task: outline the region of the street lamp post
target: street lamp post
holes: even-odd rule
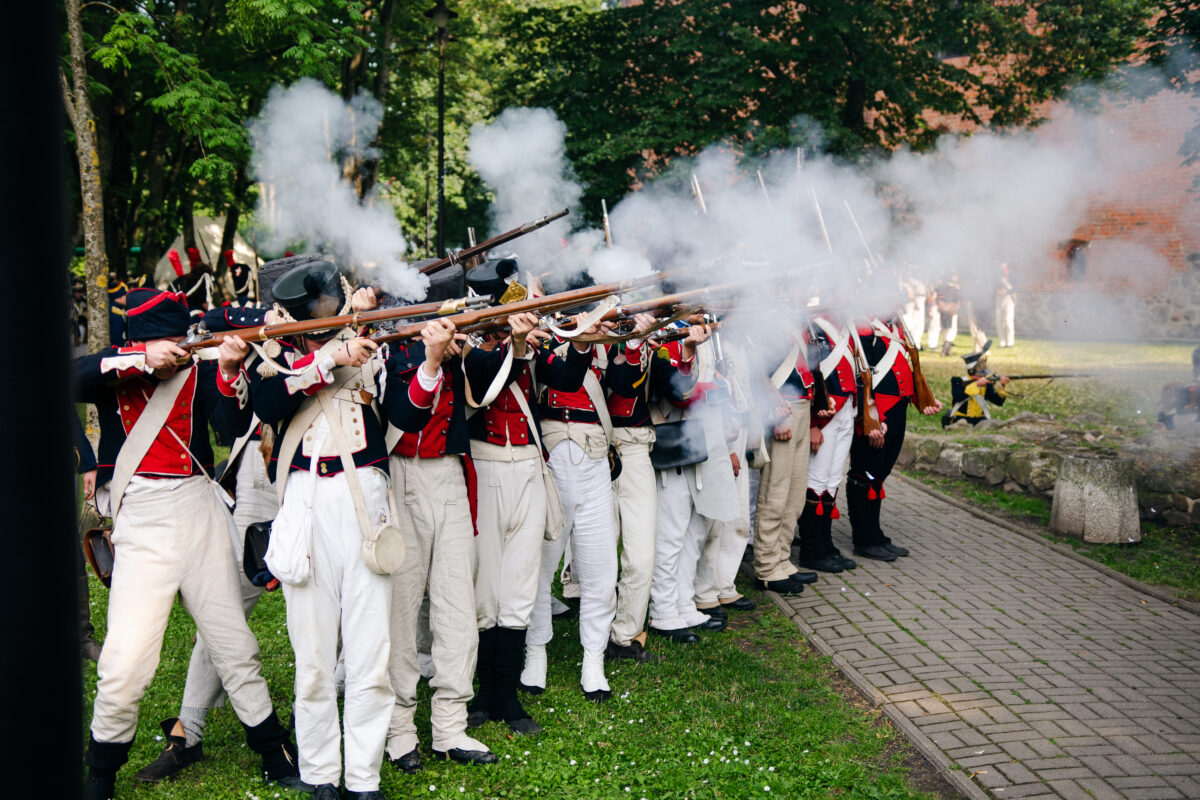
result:
[[[444,0],[438,0],[436,5],[424,13],[431,18],[437,28],[436,38],[438,45],[438,111],[437,134],[438,161],[437,170],[438,189],[437,204],[437,254],[439,258],[445,257],[445,194],[444,190],[445,174],[444,122],[445,110],[445,89],[444,58],[446,42],[451,38],[447,31],[448,22],[458,17],[457,13],[447,7]]]

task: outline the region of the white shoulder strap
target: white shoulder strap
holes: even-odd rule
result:
[[[603,391],[595,374],[589,367],[584,379],[583,386],[594,407],[609,444],[613,444],[613,427],[611,417],[608,410]]]
[[[116,517],[127,486],[159,433],[167,421],[178,397],[194,367],[177,370],[172,377],[157,386],[135,424],[129,432],[116,460],[113,477],[110,483],[112,517]]]
[[[839,337],[837,328],[830,322],[817,316],[814,321],[826,334],[832,344],[832,350],[829,356],[822,360],[819,367],[823,375],[827,378],[832,375],[838,363],[848,354],[851,335],[854,333],[853,326],[849,326],[850,334],[844,337]]]
[[[276,465],[276,486],[278,501],[282,504],[293,457],[303,435],[316,421],[322,410],[319,399],[323,395],[327,394],[330,398],[359,372],[358,368],[338,367],[334,371],[335,379],[331,384],[318,391],[316,395],[307,398],[290,420],[281,444]],[[312,458],[316,459],[319,449],[314,451]],[[328,422],[333,426],[333,419]]]
[[[781,388],[795,368],[799,358],[801,348],[800,335],[792,334],[793,344],[787,356],[771,376],[771,382],[777,390]]]

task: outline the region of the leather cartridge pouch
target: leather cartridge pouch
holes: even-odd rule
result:
[[[698,464],[708,460],[708,451],[703,423],[701,419],[690,418],[676,421],[655,424],[655,441],[650,452],[650,460],[656,470],[665,470]]]
[[[111,577],[115,560],[115,553],[111,538],[113,528],[109,526],[89,528],[83,535],[82,544],[85,557],[101,583],[107,588],[111,588]]]

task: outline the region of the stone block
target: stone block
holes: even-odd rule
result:
[[[962,456],[961,465],[963,474],[977,478],[983,478],[996,462],[995,451],[987,448],[974,448],[965,451]]]
[[[1112,458],[1078,455],[1072,455],[1061,459],[1051,512],[1050,528],[1059,533],[1079,537],[1088,542],[1109,543],[1130,543],[1140,541],[1141,537],[1135,481],[1135,465],[1130,461]]]
[[[1147,490],[1158,493],[1171,493],[1182,489],[1183,477],[1180,470],[1171,465],[1155,465],[1147,469],[1142,479],[1142,486]]]
[[[1166,511],[1163,515],[1162,519],[1165,524],[1174,527],[1188,527],[1190,523],[1190,518],[1188,514],[1173,508]]]
[[[942,443],[934,438],[926,438],[918,443],[917,447],[918,461],[930,464],[936,463],[941,452],[942,448]]]
[[[952,447],[946,447],[941,452],[934,467],[934,472],[943,475],[954,477],[961,476],[962,472],[962,463],[963,451]]]
[[[1023,486],[1028,486],[1031,482],[1033,470],[1033,460],[1028,454],[1017,452],[1009,455],[1006,467],[1008,476],[1017,483]]]
[[[1172,507],[1171,495],[1158,493],[1151,492],[1141,492],[1138,496],[1138,504],[1147,517],[1151,519],[1156,519],[1162,516],[1166,511]]]
[[[900,452],[897,458],[897,463],[901,466],[906,467],[911,465],[918,459],[918,446],[923,438],[909,434],[905,436]]]
[[[1058,468],[1054,459],[1047,459],[1038,458],[1033,463],[1029,484],[1039,492],[1046,492],[1054,487],[1057,477]]]

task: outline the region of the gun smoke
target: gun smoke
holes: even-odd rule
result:
[[[389,292],[413,301],[424,298],[429,279],[405,264],[401,257],[407,246],[393,208],[381,197],[373,196],[361,204],[354,189],[343,176],[339,162],[349,157],[370,157],[376,155],[371,145],[384,115],[381,103],[363,92],[347,103],[313,79],[304,79],[289,87],[273,87],[260,115],[249,124],[253,144],[252,175],[266,187],[260,195],[257,218],[267,229],[266,247],[271,250],[296,249],[323,250],[342,266],[357,269],[359,279],[382,285]]]

